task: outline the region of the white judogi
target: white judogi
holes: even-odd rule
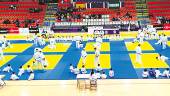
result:
[[[72,65],[69,67],[70,71],[70,72],[74,72],[74,67]]]
[[[45,45],[46,43],[44,38],[42,38],[42,45]]]
[[[93,81],[96,81],[98,78],[96,74],[91,74],[93,75],[90,75],[89,79]]]
[[[167,36],[164,36],[162,39],[162,49],[166,49],[168,39]]]
[[[16,74],[12,74],[10,78],[12,80],[18,80],[19,78]]]
[[[165,61],[169,59],[168,57],[162,55],[157,58],[160,60]]]
[[[87,54],[85,50],[82,50],[81,55],[82,59],[82,63],[85,64],[86,62],[86,60]]]
[[[6,49],[6,44],[4,43],[2,43],[2,49]]]
[[[2,42],[6,43],[7,41],[6,36],[2,36],[2,40],[1,38]]]
[[[100,52],[97,48],[95,52],[95,63],[94,61],[96,67],[99,63],[100,65],[100,59],[99,61],[100,56]]]
[[[18,76],[20,76],[25,72],[23,68],[20,68],[18,74]]]
[[[10,67],[12,66],[8,66],[4,68],[3,71],[4,72],[9,72],[14,70]]]
[[[164,70],[163,74],[161,75],[166,77],[169,78],[169,70]]]
[[[43,69],[44,67],[44,65],[48,65],[46,61],[47,60],[42,60],[46,57],[45,56],[42,52],[36,52],[33,57],[34,57],[35,61],[36,61],[35,64],[37,67],[40,63],[42,66]]]
[[[103,41],[101,37],[97,37],[96,40],[96,42],[102,43]]]
[[[41,46],[45,45],[45,41],[44,38],[40,37],[39,37],[38,41],[40,45]]]
[[[136,62],[141,64],[142,63],[141,58],[141,56],[142,52],[141,47],[137,46],[136,49]]]
[[[160,70],[156,69],[155,71],[156,75],[156,79],[157,77],[158,79],[161,74]]]
[[[7,47],[11,48],[12,47],[10,41],[7,41]]]
[[[81,48],[79,47],[80,45],[80,41],[78,40],[76,40],[76,48]]]
[[[144,37],[144,32],[141,32],[139,35],[139,42],[142,43],[143,43]]]
[[[143,78],[147,78],[149,75],[148,71],[144,72],[146,71],[143,71],[142,76]]]
[[[155,28],[149,28],[148,31],[150,32],[151,36],[151,38],[156,39],[158,35]]]
[[[114,77],[114,71],[112,70],[109,71],[109,76],[112,77]]]
[[[139,35],[142,31],[140,28],[138,31],[138,33]]]
[[[94,75],[96,75],[96,78],[100,79],[101,77],[101,76],[100,72],[98,72]]]
[[[96,44],[94,46],[98,49],[100,50],[101,48],[101,44],[103,41],[101,37],[97,37],[96,40]]]
[[[75,36],[74,39],[76,43],[76,48],[78,48],[79,50],[80,46],[80,41],[83,39],[79,36]]]
[[[97,66],[96,69],[96,71],[102,71],[102,70],[101,66]]]
[[[81,70],[82,74],[86,74],[87,73],[86,68],[81,68]]]
[[[161,35],[158,40],[157,43],[154,44],[159,44],[159,46],[162,42],[164,36],[162,35]]]
[[[101,74],[101,78],[104,79],[108,78],[107,77],[107,75],[105,74]]]
[[[34,51],[34,55],[36,52],[40,52],[41,51],[42,53],[42,49],[40,48],[35,48]]]
[[[27,71],[28,73],[33,72],[33,71],[31,67],[29,67],[28,69],[27,67]]]
[[[34,73],[30,73],[30,75],[28,79],[30,82],[30,80],[34,80]]]
[[[56,42],[54,38],[50,38],[49,41],[50,43],[49,48],[54,49],[56,49],[56,44],[55,46]]]
[[[44,66],[48,66],[48,63],[46,59],[45,60],[43,59],[42,58],[41,63],[44,69]]]
[[[38,43],[38,37],[39,36],[35,35],[34,39],[34,43],[37,47]]]
[[[80,72],[78,68],[75,68],[74,70],[74,74],[79,74]]]
[[[39,63],[40,63],[42,58],[41,57],[41,53],[39,52],[34,53],[34,56],[33,56],[36,62]]]
[[[4,58],[3,51],[2,47],[0,47],[0,60]]]

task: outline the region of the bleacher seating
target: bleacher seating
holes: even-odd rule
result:
[[[39,20],[39,25],[42,25],[43,23],[44,18],[46,10],[46,5],[39,5],[39,3],[37,2],[1,2],[0,5],[0,27],[5,28],[14,28],[17,26],[14,24],[3,24],[3,20],[6,20],[7,19],[11,21],[12,22],[17,19],[21,22],[20,25],[20,27],[24,27],[24,26],[23,22],[27,19],[30,19]],[[37,13],[31,13],[29,12],[29,8],[42,8],[43,10],[41,12]],[[16,9],[12,9],[8,8],[11,6],[10,5],[16,5]],[[28,25],[30,26],[34,26],[36,24],[30,24],[32,25]]]
[[[120,18],[122,22],[123,21],[128,21],[130,20],[135,22],[137,19],[137,15],[135,5],[135,1],[133,0],[125,0],[124,5],[123,7],[118,10],[111,9],[107,8],[87,8],[83,10],[79,11],[75,11],[71,14],[75,15],[79,15],[82,17],[79,19],[72,18],[68,21],[64,21],[56,19],[56,25],[60,26],[61,25],[63,24],[63,26],[70,25],[70,24],[75,25],[97,25],[114,24],[116,23],[112,21],[114,17],[115,18]],[[86,16],[91,15],[99,15],[99,14],[103,16],[106,15],[106,18],[96,18],[98,19],[90,18],[85,18]],[[124,14],[125,16],[127,12],[129,12],[132,18],[128,18],[124,17]],[[97,1],[100,2],[102,1]],[[119,16],[118,14],[119,12]]]
[[[162,16],[166,18],[170,19],[170,1],[151,1],[153,2],[149,2],[147,3],[148,7],[150,16],[151,14],[150,20],[152,23],[153,24],[157,22],[157,18],[155,17]]]

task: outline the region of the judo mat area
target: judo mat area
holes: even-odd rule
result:
[[[91,69],[95,69],[94,61],[95,55],[93,45],[96,41],[83,41],[83,48],[77,49],[76,48],[76,43],[70,41],[66,42],[57,42],[56,45],[56,49],[53,50],[48,47],[49,42],[46,42],[46,45],[39,47],[43,49],[43,52],[48,62],[48,67],[43,70],[42,71],[41,66],[39,66],[35,68],[32,66],[33,59],[34,49],[38,47],[33,44],[33,41],[28,41],[24,40],[26,36],[17,36],[19,37],[12,36],[8,36],[7,34],[7,38],[10,39],[10,40],[12,47],[4,50],[4,59],[0,61],[0,70],[1,70],[9,63],[12,67],[14,72],[18,73],[19,69],[21,65],[26,69],[28,65],[32,65],[31,66],[34,71],[35,76],[35,80],[75,80],[77,76],[70,72],[69,67],[70,64],[73,64],[73,66],[78,66],[79,69],[82,66],[81,51],[84,47],[86,51],[88,55],[87,54],[86,62],[85,66],[89,74]],[[132,43],[133,39],[136,35],[136,34],[130,35],[133,33],[121,33],[121,36],[126,38],[110,41],[108,39],[104,39],[102,45],[101,44],[100,59],[100,63],[106,74],[108,75],[109,70],[111,68],[114,70],[115,74],[114,78],[109,78],[109,75],[106,79],[135,79],[142,78],[142,72],[144,68],[160,68],[161,72],[166,68],[169,68],[170,64],[170,60],[168,60],[164,62],[156,59],[156,58],[159,54],[165,55],[165,56],[170,58],[170,42],[169,40],[167,48],[163,50],[161,45],[156,45],[154,44],[158,41],[156,40],[145,40],[143,44],[141,44],[142,53],[142,64],[136,63],[136,58],[135,49],[138,44],[139,43]],[[25,73],[18,79],[23,80],[27,80],[29,76],[29,73]],[[4,74],[6,75],[4,79],[9,80],[12,73],[5,73],[1,71],[0,71],[0,74]]]

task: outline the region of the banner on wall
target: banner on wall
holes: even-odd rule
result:
[[[19,33],[22,34],[29,34],[29,28],[19,28]]]
[[[112,29],[107,29],[109,28],[105,29],[102,27],[104,26],[91,26],[93,27],[88,27],[88,34],[102,35],[109,34],[119,34],[119,29],[116,28]]]
[[[156,28],[156,30],[163,30],[164,28],[163,29],[164,26],[160,24],[161,25],[153,25],[154,28]]]
[[[0,28],[0,34],[7,34],[8,33],[8,29],[4,28]]]
[[[122,6],[122,2],[117,2],[113,3],[109,3],[109,5],[108,5],[110,9],[121,8]]]
[[[84,2],[76,2],[75,6],[77,7],[75,8],[86,8],[86,3]]]
[[[88,34],[94,34],[94,31],[97,30],[103,30],[103,26],[90,26],[92,27],[88,27]]]
[[[170,24],[164,24],[163,29],[164,30],[170,30]]]
[[[104,29],[100,30],[94,30],[94,34],[96,35],[100,35],[113,34],[119,34],[119,29]]]

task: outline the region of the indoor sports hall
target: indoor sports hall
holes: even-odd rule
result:
[[[169,68],[170,64],[170,14],[170,1],[168,0],[89,0],[0,0],[0,96],[47,96],[51,95],[70,96],[127,96],[125,95],[134,96],[167,96],[169,92],[170,84],[169,80],[170,76]]]

